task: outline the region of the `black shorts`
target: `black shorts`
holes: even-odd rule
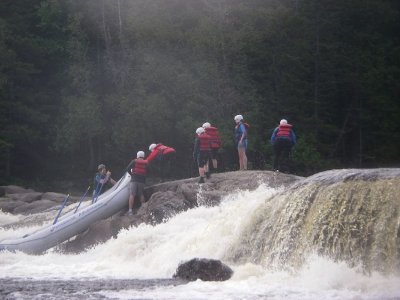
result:
[[[219,148],[212,148],[210,154],[210,158],[213,159],[218,159],[218,152]]]
[[[207,163],[210,157],[210,152],[200,151],[197,157],[197,163],[199,168],[200,168],[204,167]]]

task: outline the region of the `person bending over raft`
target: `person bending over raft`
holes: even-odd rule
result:
[[[156,144],[154,143],[149,146],[150,154],[146,159],[150,164],[156,163],[158,171],[160,175],[162,181],[169,175],[170,177],[173,163],[176,158],[176,151],[174,148],[166,146],[161,143]]]

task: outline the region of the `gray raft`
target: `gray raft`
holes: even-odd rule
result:
[[[0,250],[17,251],[21,251],[30,254],[40,254],[49,249],[84,231],[93,223],[99,220],[107,218],[118,212],[122,209],[127,206],[129,194],[128,188],[131,176],[127,172],[113,187],[98,197],[96,203],[90,205],[80,209],[74,214],[74,210],[59,218],[57,224],[48,225],[34,232],[15,239],[7,239],[0,242]]]

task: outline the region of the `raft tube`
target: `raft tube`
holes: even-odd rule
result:
[[[100,220],[105,219],[115,214],[128,205],[130,175],[127,172],[113,187],[98,197],[96,202],[79,210],[74,214],[74,210],[59,218],[56,224],[47,225],[33,233],[27,234],[22,237],[13,239],[7,239],[0,242],[0,251],[8,250],[12,252],[19,251],[29,254],[41,254],[45,251],[84,231],[93,223]]]

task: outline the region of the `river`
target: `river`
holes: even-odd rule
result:
[[[260,213],[273,206],[276,200],[275,196],[279,191],[262,185],[254,191],[243,191],[235,192],[225,198],[219,206],[212,207],[202,206],[177,215],[166,222],[155,226],[143,225],[121,231],[118,236],[83,253],[72,255],[61,254],[51,249],[42,255],[30,255],[23,253],[0,252],[0,299],[193,299],[367,299],[400,299],[400,278],[394,274],[385,274],[376,271],[368,272],[360,265],[353,265],[311,251],[305,254],[300,266],[292,267],[280,267],[270,264],[270,260],[256,255],[258,244],[251,244],[251,232],[256,232],[260,226]],[[185,282],[172,278],[179,263],[196,257],[219,259],[234,270],[234,275],[230,280],[222,282],[205,282],[201,281]],[[2,226],[0,230],[0,240],[34,230],[34,226],[28,228],[6,229]],[[0,225],[18,221],[21,217],[0,212]]]

